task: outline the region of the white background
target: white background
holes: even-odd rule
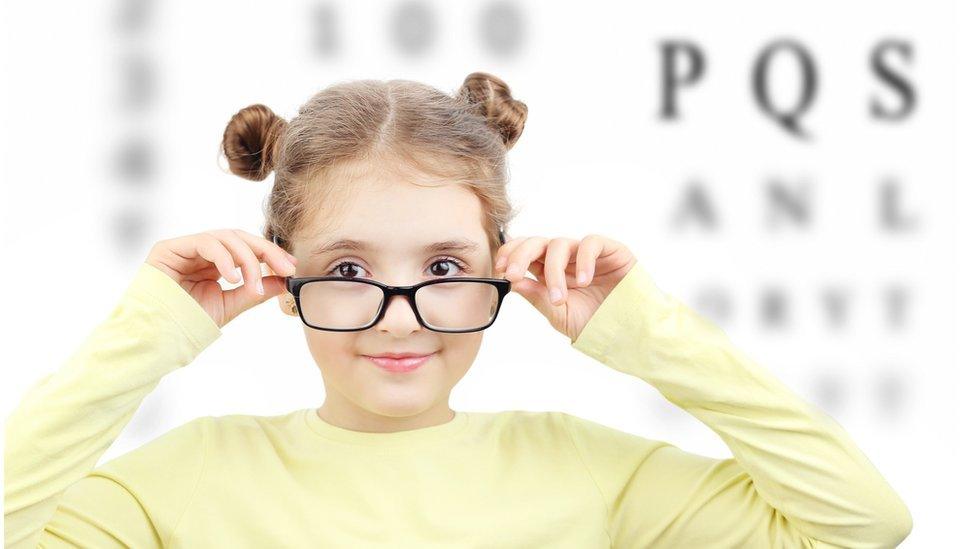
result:
[[[590,232],[606,234],[631,246],[663,289],[705,311],[704,293],[714,289],[730,306],[717,320],[742,348],[840,421],[908,504],[916,526],[903,547],[934,547],[965,539],[963,508],[971,508],[973,327],[973,146],[976,46],[970,26],[976,11],[966,2],[714,2],[519,2],[510,9],[523,26],[511,55],[494,53],[477,31],[490,2],[428,2],[429,48],[410,56],[393,40],[393,17],[405,2],[273,3],[247,2],[146,2],[145,22],[125,32],[116,24],[127,2],[5,3],[3,16],[1,245],[3,252],[3,413],[7,416],[29,385],[58,366],[107,315],[155,240],[213,228],[234,227],[261,234],[261,207],[274,178],[252,183],[223,172],[218,161],[219,141],[229,118],[244,105],[264,103],[289,120],[312,94],[337,80],[409,78],[453,92],[469,72],[483,70],[499,75],[530,108],[524,134],[511,152],[511,194],[521,211],[510,233],[581,237]],[[608,369],[575,351],[523,300],[513,293],[472,369],[453,392],[452,407],[461,410],[561,410],[717,458],[730,455],[720,438],[641,381]],[[167,376],[147,399],[102,463],[200,415],[277,414],[320,404],[324,393],[297,319],[283,316],[272,299],[236,320],[191,366]],[[764,45],[781,36],[797,39],[815,56],[819,88],[804,123],[815,137],[810,143],[793,139],[761,114],[751,93],[750,71]],[[898,98],[868,68],[870,49],[889,36],[913,45],[912,62],[890,61],[916,87],[917,109],[903,124],[880,124],[868,116],[872,96],[893,106]],[[659,120],[661,78],[659,40],[693,40],[706,55],[706,76],[680,96],[681,121]],[[812,221],[801,228],[768,229],[767,178],[810,181]],[[886,174],[900,179],[902,207],[919,221],[915,232],[892,236],[877,227],[877,185]],[[690,179],[702,181],[721,221],[715,232],[679,230],[673,223]],[[149,178],[134,183],[119,176],[113,160],[128,143],[146,141],[153,160]],[[909,291],[908,324],[902,332],[889,330],[882,292],[895,283]],[[791,323],[776,330],[762,323],[761,298],[772,289],[782,290],[791,310]],[[835,285],[849,295],[849,324],[837,331],[828,325],[821,292]],[[147,98],[142,109],[126,109],[122,99],[133,84],[125,59],[147,61]],[[337,48],[331,56],[316,53],[316,6],[333,6]],[[775,66],[774,93],[788,105],[797,85],[790,63]],[[881,407],[880,380],[890,374],[903,399],[893,408]],[[132,215],[140,230],[119,229],[118,215]]]

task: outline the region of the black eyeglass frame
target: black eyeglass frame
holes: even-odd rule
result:
[[[505,279],[470,277],[448,277],[428,280],[413,285],[403,286],[392,286],[370,279],[356,277],[326,276],[304,277],[294,277],[290,276],[285,278],[286,290],[293,295],[300,318],[305,325],[311,328],[324,331],[347,332],[367,330],[378,324],[385,314],[393,296],[400,295],[406,296],[418,322],[422,326],[430,330],[443,333],[468,333],[482,331],[488,328],[497,320],[504,297],[511,291],[511,281]],[[347,281],[364,283],[379,287],[383,292],[383,301],[378,313],[370,323],[363,327],[343,329],[337,328],[325,328],[313,325],[306,319],[302,311],[299,294],[302,286],[315,281]],[[475,282],[492,284],[498,292],[498,301],[494,315],[488,324],[479,328],[463,330],[451,330],[435,328],[426,323],[421,317],[416,301],[416,293],[421,287],[442,283],[458,283],[456,282],[468,283]]]

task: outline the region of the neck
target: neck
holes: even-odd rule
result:
[[[387,415],[368,410],[344,398],[336,391],[332,391],[318,409],[317,413],[320,418],[330,424],[349,430],[369,432],[395,432],[416,429],[438,425],[451,421],[457,413],[450,408],[447,399],[437,402],[434,406],[415,414],[400,416]]]

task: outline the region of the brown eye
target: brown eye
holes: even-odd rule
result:
[[[325,274],[328,276],[333,276],[336,271],[339,271],[338,276],[349,278],[357,277],[361,276],[355,273],[355,268],[362,269],[362,267],[355,263],[351,262],[342,262]]]
[[[457,260],[452,258],[444,258],[434,261],[431,265],[431,272],[435,277],[457,276],[467,272],[467,270],[464,264]],[[454,265],[459,271],[451,274],[449,265]]]

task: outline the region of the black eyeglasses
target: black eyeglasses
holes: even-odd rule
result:
[[[315,277],[285,277],[287,291],[293,295],[299,315],[305,325],[317,330],[347,332],[370,329],[381,320],[393,296],[405,295],[418,321],[426,329],[447,333],[466,333],[484,330],[494,323],[504,297],[510,292],[511,282],[506,279],[466,277],[447,277],[429,280],[408,286],[390,286],[371,279],[334,276]]]
[[[511,289],[511,282],[506,279],[466,277],[451,277],[434,279],[409,286],[391,286],[369,279],[332,276],[317,277],[286,277],[287,290],[294,296],[297,310],[304,324],[318,330],[347,332],[369,329],[381,320],[393,296],[405,294],[419,323],[430,330],[447,333],[466,333],[484,330],[494,322],[504,297]],[[284,242],[276,235],[272,235],[272,241],[283,248]],[[503,245],[508,240],[503,230],[499,230],[499,239]]]

